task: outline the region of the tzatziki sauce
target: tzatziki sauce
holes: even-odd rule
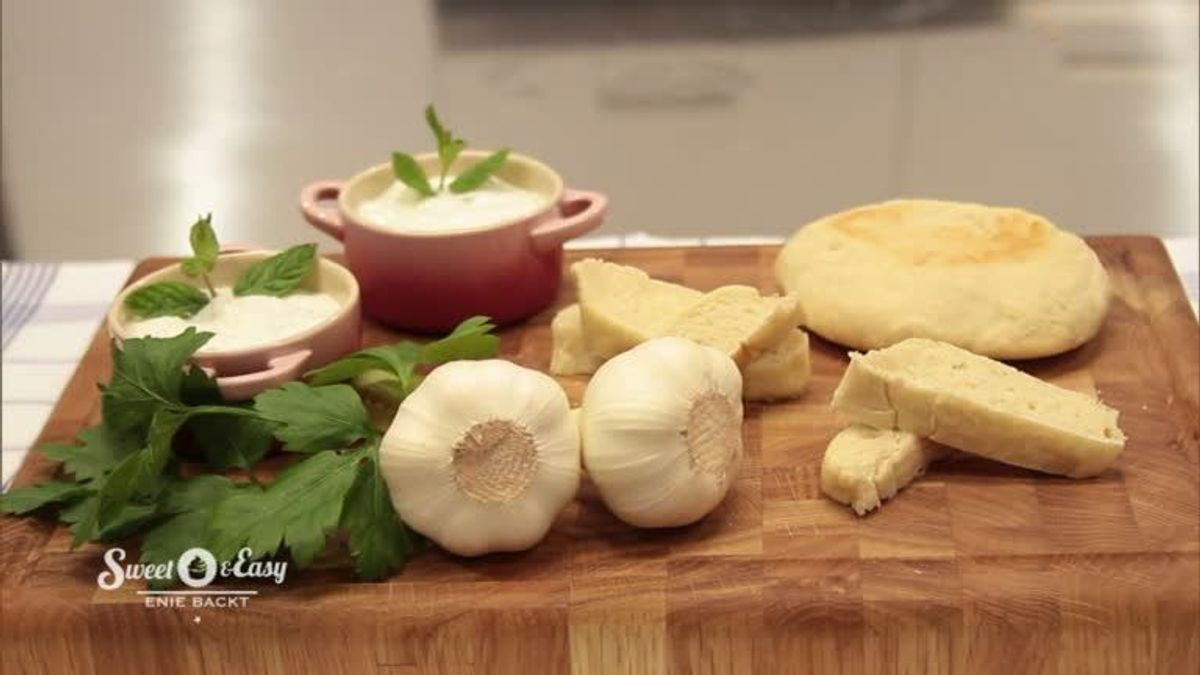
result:
[[[399,182],[394,183],[378,196],[361,204],[358,209],[360,217],[373,224],[398,232],[433,233],[477,228],[535,215],[545,207],[546,201],[539,193],[514,186],[494,177],[476,189],[457,194],[445,189],[427,197]],[[446,176],[446,186],[453,182],[454,176]]]
[[[216,295],[208,304],[190,318],[166,316],[131,321],[127,326],[129,337],[171,337],[179,334],[189,327],[195,327],[198,331],[215,333],[202,348],[203,352],[236,350],[255,347],[291,337],[321,323],[340,312],[341,308],[337,300],[328,294],[320,293],[294,292],[282,297],[259,295],[234,296],[231,287],[215,288]]]

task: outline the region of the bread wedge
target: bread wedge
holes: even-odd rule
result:
[[[595,259],[585,259],[574,264],[571,268],[577,287],[583,327],[588,348],[605,360],[631,348],[652,337],[660,335],[703,297],[703,293],[680,285],[653,279],[640,269]]]
[[[794,329],[776,347],[748,364],[743,370],[743,399],[753,401],[766,401],[796,398],[806,391],[811,374],[808,335],[800,329]],[[551,323],[553,342],[550,370],[553,375],[588,375],[606,360],[589,350],[584,338],[581,314],[577,304],[572,304],[559,311]]]
[[[1049,473],[1077,477],[1094,476],[1112,465],[1123,449],[1125,437],[1118,425],[1118,412],[1090,396],[1057,387],[1004,364],[946,343],[922,338],[910,338],[890,347],[861,354],[851,353],[851,362],[833,396],[832,406],[854,422],[878,428],[907,431],[962,450],[1010,464]]]
[[[581,315],[578,303],[565,307],[557,313],[551,323],[552,339],[552,352],[550,364],[550,373],[557,375],[587,375],[593,373],[605,360],[589,349],[584,339]]]
[[[821,491],[834,500],[850,506],[860,517],[879,506],[923,473],[929,464],[947,453],[948,448],[903,431],[873,428],[861,425],[852,425],[836,435],[827,446],[822,463],[820,479]]]
[[[675,318],[662,330],[661,334],[688,338],[698,343],[720,349],[729,355],[740,368],[745,366],[780,343],[800,323],[799,306],[795,298],[787,296],[763,297],[755,288],[739,285],[731,285],[718,288],[704,295],[700,301]]]
[[[726,286],[707,293],[653,279],[639,269],[587,258],[571,266],[578,290],[583,333],[589,349],[606,359],[650,339],[667,335],[687,338],[724,351],[741,367],[780,343],[800,322],[800,307],[795,297],[763,296],[749,286]]]

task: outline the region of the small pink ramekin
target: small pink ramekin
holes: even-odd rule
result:
[[[360,217],[360,204],[379,195],[395,182],[390,164],[377,165],[346,181],[315,181],[300,192],[300,210],[309,223],[344,243],[347,263],[362,287],[364,312],[370,317],[397,328],[426,333],[443,333],[471,315],[485,315],[501,325],[515,322],[537,313],[554,301],[562,278],[563,243],[599,227],[607,211],[607,198],[601,193],[567,189],[558,173],[533,158],[511,153],[497,176],[509,183],[543,195],[546,207],[532,216],[462,230],[426,233],[398,233]],[[489,155],[484,151],[464,151],[452,169],[456,174]],[[432,153],[415,157],[429,175],[437,175],[437,155]],[[322,206],[320,202],[337,199],[337,210]]]
[[[361,342],[361,316],[359,287],[353,275],[343,267],[325,258],[319,258],[316,268],[305,280],[300,288],[308,291],[328,293],[337,301],[341,309],[337,314],[302,332],[254,347],[231,350],[200,349],[191,360],[215,377],[223,397],[232,401],[249,399],[261,392],[298,378],[306,371],[318,367],[359,349]],[[178,263],[152,273],[128,286],[118,295],[107,315],[107,332],[118,341],[131,337],[126,327],[133,318],[124,305],[125,298],[138,288],[160,281],[179,281],[195,284],[197,280],[186,278]],[[254,263],[273,255],[275,251],[251,251],[231,254],[222,254],[209,277],[215,286],[232,286],[244,270]]]

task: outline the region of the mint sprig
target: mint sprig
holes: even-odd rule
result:
[[[447,186],[446,180],[450,167],[468,144],[465,140],[457,137],[442,124],[433,105],[427,105],[425,109],[425,120],[435,139],[439,164],[439,172],[435,189],[430,178],[413,156],[402,152],[392,152],[392,167],[395,178],[424,197],[430,197],[448,188],[453,193],[457,194],[477,189],[502,168],[510,152],[508,148],[501,149],[465,171]]]
[[[216,294],[208,275],[212,270],[219,254],[219,243],[211,225],[212,213],[198,218],[191,228],[189,234],[189,242],[194,255],[181,261],[181,266],[185,274],[190,277],[201,277],[211,297],[215,297]]]
[[[185,275],[200,278],[207,290],[207,294],[199,288],[179,281],[164,281],[146,285],[129,294],[123,304],[135,318],[143,319],[166,316],[191,317],[205,307],[217,295],[209,276],[218,261],[220,245],[211,225],[211,213],[197,219],[190,229],[189,239],[193,255],[179,262]],[[303,244],[294,246],[250,266],[235,283],[233,290],[235,296],[260,295],[283,297],[297,289],[317,265],[317,244]]]

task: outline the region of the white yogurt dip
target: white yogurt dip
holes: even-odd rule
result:
[[[217,287],[215,298],[193,316],[186,318],[167,316],[131,321],[128,325],[129,337],[173,337],[191,326],[202,332],[211,332],[215,335],[203,346],[202,351],[221,351],[251,348],[296,335],[339,313],[341,308],[338,302],[329,294],[296,292],[283,297],[256,295],[234,297],[231,287]]]
[[[477,189],[458,194],[452,193],[447,189],[428,197],[422,197],[418,192],[399,182],[394,183],[376,198],[364,202],[358,207],[359,214],[364,220],[398,232],[431,233],[475,228],[530,216],[545,208],[545,199],[538,193],[517,187],[493,177]],[[446,186],[455,178],[447,176]]]

